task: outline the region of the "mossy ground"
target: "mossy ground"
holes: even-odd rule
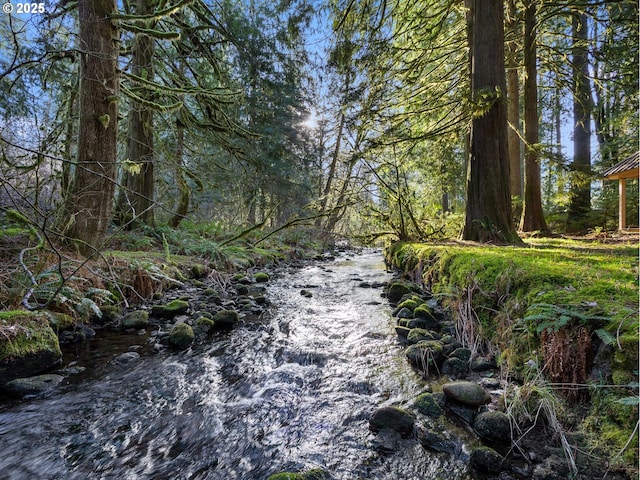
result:
[[[511,373],[521,373],[526,381],[526,361],[536,358],[541,366],[541,333],[546,326],[551,331],[558,331],[563,325],[585,327],[591,331],[595,346],[600,342],[609,343],[612,353],[605,361],[609,364],[588,380],[589,413],[584,412],[575,426],[588,434],[594,447],[604,449],[614,462],[636,468],[638,460],[638,433],[635,429],[638,418],[638,405],[632,401],[638,398],[638,238],[632,237],[610,244],[597,240],[562,238],[534,238],[525,240],[525,246],[504,247],[458,242],[436,244],[397,243],[386,249],[387,262],[403,270],[409,278],[419,278],[454,312],[462,302],[468,302],[477,316],[480,334],[493,344],[503,367]]]

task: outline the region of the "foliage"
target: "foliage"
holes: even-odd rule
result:
[[[436,244],[396,243],[385,250],[387,262],[404,269],[407,276],[421,279],[432,292],[452,308],[464,303],[479,322],[474,334],[479,334],[493,345],[503,368],[524,383],[506,396],[508,409],[514,418],[535,421],[541,415],[562,438],[563,400],[591,399],[591,411],[578,426],[587,434],[592,445],[614,456],[614,463],[637,464],[637,433],[635,422],[637,418],[637,345],[639,339],[637,313],[637,246],[628,242],[609,243],[561,238],[526,239],[526,246],[504,248],[457,242]],[[601,352],[597,370],[592,370],[592,355],[599,346]],[[608,444],[600,439],[607,436]]]

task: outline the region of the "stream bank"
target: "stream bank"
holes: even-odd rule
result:
[[[368,479],[427,478],[564,479],[562,466],[546,462],[535,446],[524,446],[520,454],[507,458],[509,445],[502,442],[505,421],[489,412],[499,410],[500,382],[490,358],[478,372],[454,371],[470,359],[455,337],[455,325],[432,297],[414,285],[392,281],[376,251],[342,256],[302,267],[287,267],[271,273],[267,283],[240,276],[234,280],[233,296],[212,300],[211,285],[202,284],[171,290],[155,305],[171,305],[179,311],[146,307],[148,324],[110,333],[102,332],[92,341],[68,345],[76,358],[64,367],[73,371],[58,388],[27,403],[9,404],[0,411],[1,446],[7,454],[0,467],[17,479],[37,475],[41,478],[224,478],[263,479],[278,472],[299,472],[300,478]],[[164,340],[175,325],[196,326],[198,320],[237,308],[239,312],[232,329],[212,329],[181,350]],[[484,447],[477,434],[482,432],[494,449]],[[443,373],[446,360],[452,369],[446,378],[433,373]],[[403,306],[391,313],[388,301]],[[386,299],[379,298],[382,286],[387,284]],[[262,295],[266,300],[261,306],[254,300]],[[463,384],[450,381],[456,378],[470,381]],[[438,344],[442,345],[442,357],[437,356]],[[389,321],[393,312],[399,320]]]
[[[637,247],[626,242],[609,245],[573,239],[529,239],[525,248],[506,248],[456,242],[429,245],[404,243],[395,244],[385,251],[387,264],[398,269],[406,285],[417,285],[429,293],[422,301],[433,295],[447,308],[453,322],[449,329],[467,350],[472,362],[464,366],[456,360],[440,360],[442,370],[455,376],[467,376],[474,361],[494,361],[499,367],[500,402],[495,408],[509,414],[514,449],[525,452],[530,447],[537,458],[534,464],[546,461],[559,478],[632,478],[637,475],[638,416],[637,371]],[[395,311],[398,317],[397,333],[411,344],[422,344],[424,337],[439,332],[421,331],[406,323],[420,315],[405,311]],[[435,348],[410,346],[406,355],[415,363],[415,350],[428,353],[436,364]]]

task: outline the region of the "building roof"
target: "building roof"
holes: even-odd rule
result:
[[[636,152],[620,162],[605,170],[601,175],[606,179],[615,179],[637,177],[640,169],[640,152]]]

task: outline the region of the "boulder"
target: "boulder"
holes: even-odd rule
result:
[[[459,359],[468,364],[471,358],[471,350],[467,348],[461,347],[459,347],[450,353],[449,357],[451,358],[455,358]]]
[[[216,327],[225,328],[231,328],[237,323],[239,319],[239,313],[233,310],[220,310],[213,316],[213,320]]]
[[[29,395],[36,395],[44,393],[51,390],[61,383],[64,378],[63,376],[55,374],[45,374],[42,375],[24,378],[17,378],[8,382],[5,386],[5,390],[12,395],[19,397],[23,397]]]
[[[414,406],[419,412],[432,418],[436,418],[442,415],[443,411],[436,397],[431,393],[427,392],[419,395],[414,402]]]
[[[426,371],[430,367],[434,367],[440,364],[443,359],[443,347],[441,342],[434,340],[425,340],[409,346],[405,351],[405,355],[411,364],[418,368]]]
[[[30,377],[54,368],[62,362],[62,355],[59,344],[58,338],[50,326],[48,316],[39,312],[29,312],[22,310],[0,312],[0,386],[5,384],[9,381],[18,378]]]
[[[186,349],[193,343],[195,338],[195,334],[191,326],[185,323],[179,323],[172,328],[169,335],[168,340],[169,344],[178,349],[182,350]]]
[[[474,372],[482,372],[490,370],[497,368],[495,362],[482,357],[475,357],[471,362],[470,368]]]
[[[128,352],[126,352],[121,354],[116,357],[115,362],[120,365],[127,365],[139,359],[140,358],[140,354],[136,352],[132,351]]]
[[[403,409],[396,407],[386,406],[388,407],[382,407],[377,410],[374,413],[369,422],[370,429],[375,432],[385,429],[391,429],[403,435],[408,435],[412,433],[415,421],[414,417],[410,413]]]
[[[419,328],[412,328],[407,335],[407,342],[410,344],[414,344],[418,343],[422,341],[435,340],[436,338],[430,331],[425,329]]]
[[[443,385],[443,390],[448,400],[473,407],[477,407],[489,403],[491,399],[490,396],[486,390],[476,383],[467,381],[459,381],[448,383]]]
[[[258,283],[263,283],[268,282],[270,278],[268,274],[264,272],[257,272],[254,276],[255,281]]]
[[[440,432],[427,428],[421,427],[416,429],[417,431],[417,438],[423,448],[438,452],[443,452],[451,454],[455,453],[458,448],[457,443],[449,437],[445,431]]]
[[[474,423],[474,429],[482,439],[498,443],[511,443],[511,429],[509,417],[507,414],[497,411],[486,411],[488,412],[483,412],[476,416]]]
[[[175,299],[164,305],[152,305],[152,315],[157,317],[170,319],[178,315],[185,314],[189,307],[188,301],[180,299]]]
[[[472,467],[480,471],[490,473],[496,473],[501,471],[504,467],[504,458],[494,450],[486,446],[483,446],[472,449],[470,456],[470,463]]]
[[[450,375],[457,376],[463,375],[467,373],[469,365],[467,362],[455,357],[450,357],[443,362],[442,367],[442,373],[446,375]]]
[[[392,282],[388,287],[386,292],[388,300],[393,303],[400,301],[403,296],[407,294],[412,292],[412,287],[406,283],[398,282]]]
[[[143,310],[137,310],[128,313],[122,318],[121,323],[122,328],[127,329],[137,329],[146,328],[149,323],[149,316],[147,311]]]

